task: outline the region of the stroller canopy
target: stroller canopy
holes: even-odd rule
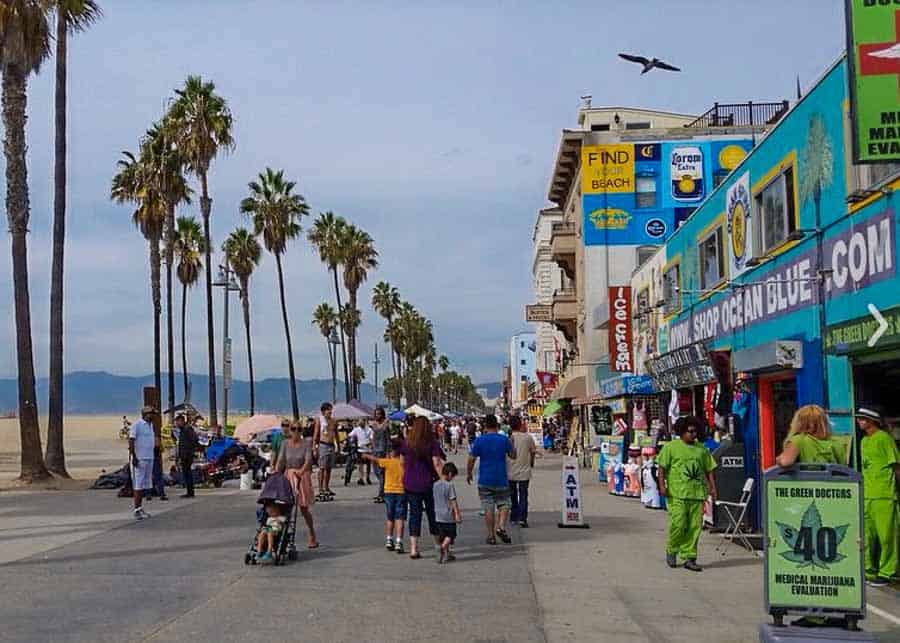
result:
[[[293,492],[290,484],[284,475],[276,472],[272,474],[268,477],[258,498],[257,503],[262,504],[270,502],[287,506],[293,506],[294,502]]]

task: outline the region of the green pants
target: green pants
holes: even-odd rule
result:
[[[900,518],[896,499],[885,498],[883,499],[865,499],[864,504],[865,551],[865,560],[866,576],[876,576],[887,579],[898,574],[898,528],[900,528]],[[880,556],[878,560],[874,560],[873,551],[873,545],[877,541],[880,548]]]
[[[667,502],[667,509],[669,516],[669,523],[667,545],[666,550],[667,554],[676,554],[687,560],[696,559],[698,544],[702,529],[703,509],[704,500],[683,499],[668,497]]]

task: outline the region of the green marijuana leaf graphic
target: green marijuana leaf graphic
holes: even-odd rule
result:
[[[798,568],[813,567],[827,570],[829,565],[839,562],[847,557],[838,552],[838,547],[844,540],[849,524],[841,525],[833,528],[822,525],[821,515],[813,501],[804,513],[799,528],[776,521],[781,538],[790,549],[778,553],[781,557],[796,564]]]

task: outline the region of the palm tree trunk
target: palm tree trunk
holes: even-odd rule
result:
[[[290,386],[293,416],[294,421],[299,419],[299,409],[291,341],[290,331],[286,303],[282,268],[281,255],[275,254],[283,319],[287,348]]]
[[[43,458],[39,428],[34,368],[28,281],[27,243],[26,238],[29,216],[25,131],[27,96],[25,71],[16,65],[5,65],[2,71],[2,115],[5,132],[4,149],[6,160],[6,206],[11,236],[18,379],[18,409],[21,445],[21,480],[29,482],[49,477]]]
[[[211,250],[210,222],[211,210],[211,200],[208,195],[207,174],[201,171],[200,176],[202,194],[200,201],[204,232],[205,246],[205,278],[207,313],[208,376],[209,384],[209,422],[213,426],[218,425],[216,395],[216,382],[214,332],[212,288]]]
[[[167,345],[167,362],[168,372],[167,376],[168,396],[168,405],[171,410],[169,418],[170,424],[174,425],[175,387],[174,342],[173,285],[173,261],[175,237],[175,204],[169,204],[167,212],[165,248],[166,272],[166,301]]]
[[[336,359],[332,348],[327,336],[326,337],[326,345],[328,352],[330,362],[332,378],[332,395],[331,400],[333,404],[336,400]]]
[[[157,235],[152,235],[150,242],[151,286],[152,294],[154,337],[154,385],[159,393],[161,391],[161,295],[160,272],[161,259],[159,247],[159,239]]]
[[[54,202],[50,306],[50,325],[48,430],[45,461],[49,470],[65,478],[69,477],[66,469],[63,437],[64,409],[63,326],[63,292],[67,167],[66,115],[67,94],[67,19],[57,15],[55,99]]]
[[[241,287],[242,291],[241,296],[247,348],[247,354],[249,374],[250,396],[250,416],[255,415],[255,383],[253,367],[250,322],[250,307],[248,285],[249,287],[248,279],[244,278],[241,281]]]
[[[359,385],[356,378],[357,366],[356,343],[356,327],[351,327],[348,332],[349,371],[352,375],[351,384],[351,399],[359,399]],[[356,311],[357,295],[357,291],[354,289],[348,292],[349,304],[351,311]]]
[[[345,384],[345,401],[349,402],[351,398],[350,383],[350,379],[348,367],[347,355],[344,337],[345,336],[341,312],[341,301],[337,270],[337,266],[332,267],[337,306],[340,342],[343,365]]]
[[[187,285],[182,282],[182,298],[181,321],[181,345],[182,359],[183,381],[183,401],[188,402],[190,397],[189,393],[190,389],[186,350],[186,321],[187,299]]]

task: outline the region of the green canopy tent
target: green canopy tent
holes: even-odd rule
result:
[[[558,400],[551,400],[544,406],[543,413],[543,417],[549,417],[557,413],[563,407],[562,403]]]

